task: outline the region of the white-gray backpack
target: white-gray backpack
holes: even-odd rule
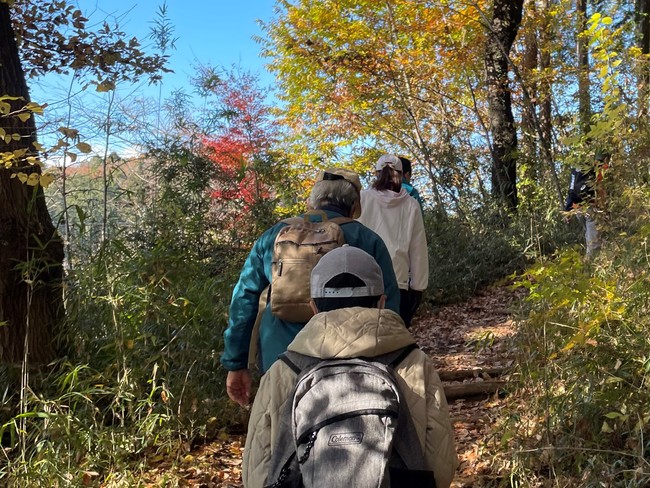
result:
[[[279,357],[299,375],[292,396],[281,415],[269,472],[265,484],[265,488],[386,488],[390,487],[427,488],[435,487],[433,472],[427,471],[424,457],[411,415],[402,394],[401,380],[394,371],[395,367],[418,346],[414,345],[374,358],[329,359],[323,360],[288,351]]]

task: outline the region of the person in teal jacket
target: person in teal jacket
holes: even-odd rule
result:
[[[407,193],[417,201],[419,205],[421,210],[423,211],[423,202],[421,198],[417,189],[411,184],[412,170],[412,162],[408,159],[399,155],[399,158],[402,164],[402,188],[404,188]]]
[[[248,366],[250,343],[258,312],[260,296],[270,283],[273,251],[276,236],[287,223],[279,222],[263,233],[255,243],[245,262],[232,295],[228,325],[224,333],[224,351],[221,357],[221,363],[228,372],[227,381],[227,393],[232,400],[244,406],[249,404],[252,379]],[[357,173],[339,168],[322,171],[309,197],[309,209],[323,210],[329,219],[342,216],[353,218],[360,216],[360,196],[361,184]],[[381,238],[373,231],[356,221],[341,224],[346,244],[362,249],[373,257],[382,268],[387,308],[399,313],[400,303],[400,293],[389,252]],[[303,323],[286,322],[272,315],[268,302],[260,318],[258,346],[262,373],[266,372],[303,327]],[[310,215],[311,220],[320,220],[320,216]]]

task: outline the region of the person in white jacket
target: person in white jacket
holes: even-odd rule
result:
[[[428,287],[429,268],[427,243],[422,213],[417,201],[402,188],[402,161],[394,154],[384,154],[376,163],[376,178],[371,188],[361,192],[361,215],[357,220],[375,232],[381,237],[389,251],[400,290],[400,314],[407,328],[410,327],[412,319],[422,299],[423,291]]]
[[[345,245],[327,253],[312,270],[311,281],[312,308],[316,314],[294,338],[287,350],[322,359],[337,359],[381,356],[415,344],[414,338],[405,327],[398,314],[384,307],[385,299],[382,272],[375,260],[361,249]],[[458,465],[452,425],[443,385],[430,358],[420,349],[415,348],[396,366],[395,371],[404,382],[403,394],[414,423],[426,464],[426,469],[433,472],[437,488],[449,488]],[[252,407],[244,451],[242,475],[244,488],[262,488],[272,483],[271,468],[274,449],[278,442],[280,419],[292,397],[298,375],[284,362],[278,359],[263,377]],[[321,486],[333,486],[329,480],[323,480]]]

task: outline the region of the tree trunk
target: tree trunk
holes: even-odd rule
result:
[[[639,73],[638,85],[639,103],[639,119],[644,120],[648,115],[648,99],[650,92],[650,63],[648,63],[647,58],[650,53],[650,0],[636,0],[636,7],[637,31],[638,46],[643,54],[643,61]]]
[[[538,68],[539,46],[537,31],[533,23],[524,33],[524,50],[522,62],[522,69],[523,81],[527,86],[530,102],[525,104],[522,109],[521,123],[522,145],[522,154],[525,160],[524,175],[529,184],[520,189],[520,195],[531,204],[534,193],[531,182],[540,182],[539,153],[537,132],[537,118],[538,82],[534,71]],[[526,6],[529,18],[536,18],[536,9],[535,0],[526,0]]]
[[[0,122],[7,134],[20,134],[20,140],[0,141],[0,153],[12,153],[18,150],[27,150],[26,154],[8,168],[0,164],[0,286],[0,363],[18,363],[26,357],[31,365],[46,363],[55,357],[54,336],[62,314],[62,273],[63,247],[54,227],[46,207],[42,189],[39,185],[29,186],[10,176],[19,172],[27,174],[40,173],[40,166],[28,164],[24,156],[29,155],[35,156],[36,131],[33,116],[24,122],[15,116],[0,115]],[[18,100],[9,100],[11,111],[20,110],[30,99],[12,27],[8,3],[0,2],[0,98],[4,95],[22,98]]]
[[[576,9],[577,11],[577,47],[578,69],[578,90],[579,116],[581,128],[584,133],[588,132],[590,124],[591,114],[590,84],[589,77],[589,61],[587,41],[583,34],[586,30],[587,22],[587,0],[578,0]]]
[[[508,77],[509,53],[518,31],[522,18],[524,0],[495,0],[485,54],[486,76],[490,124],[490,130],[492,134],[492,192],[495,198],[508,209],[515,210],[517,205],[516,170],[517,164],[517,137],[512,110],[511,96]]]
[[[551,0],[542,0],[541,5],[541,11],[544,19],[540,34],[541,49],[540,50],[540,71],[545,74],[540,84],[539,91],[539,112],[540,130],[541,134],[540,139],[541,155],[544,162],[545,173],[549,175],[554,184],[559,200],[561,206],[563,203],[563,188],[560,183],[555,164],[553,155],[552,112],[552,79],[550,75],[551,69],[551,25],[550,18]]]

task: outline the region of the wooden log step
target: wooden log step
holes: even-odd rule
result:
[[[507,381],[498,380],[493,381],[484,381],[461,383],[457,384],[445,385],[444,389],[447,400],[449,402],[459,399],[466,399],[481,396],[487,396],[495,394],[506,385]]]
[[[443,381],[462,381],[466,379],[476,378],[480,377],[485,379],[499,377],[509,372],[511,368],[499,367],[493,368],[483,368],[463,370],[438,370],[439,377]]]

